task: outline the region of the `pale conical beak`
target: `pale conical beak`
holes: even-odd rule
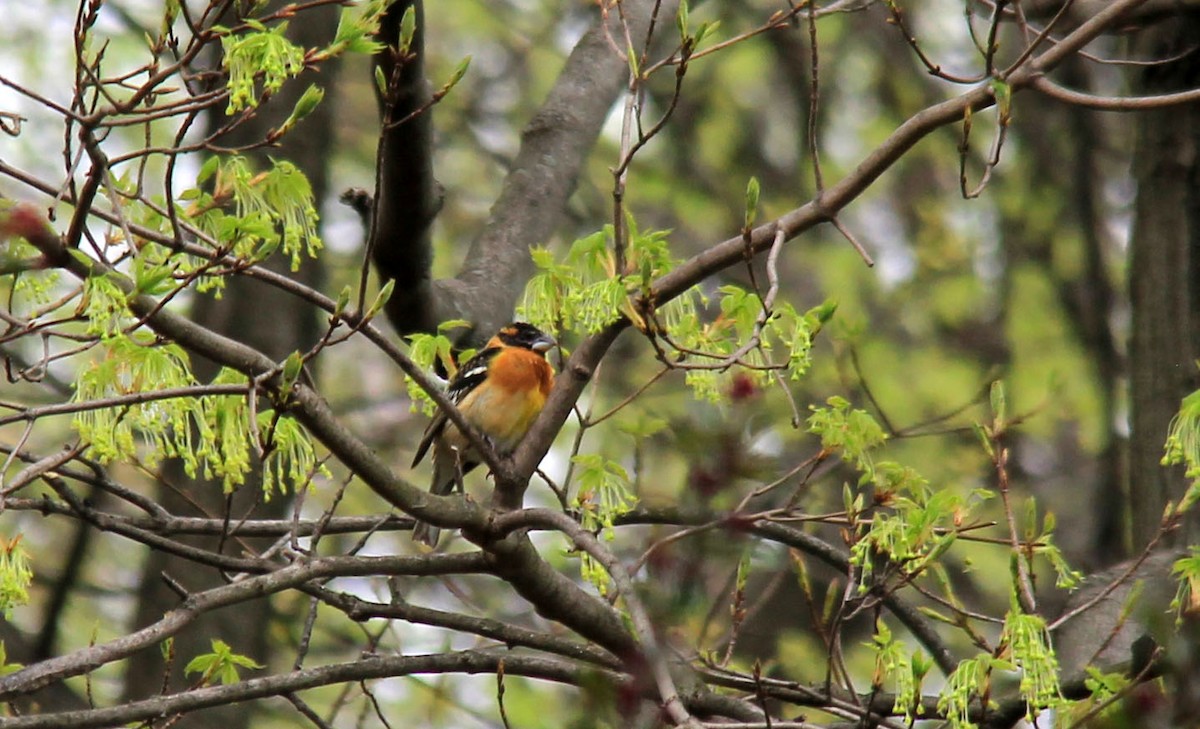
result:
[[[530,347],[531,350],[540,353],[545,353],[557,345],[556,339],[544,334],[534,341]]]

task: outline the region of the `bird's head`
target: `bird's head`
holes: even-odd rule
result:
[[[532,325],[522,322],[513,322],[501,328],[489,343],[489,347],[497,345],[522,347],[543,354],[549,350],[557,344],[556,340]]]

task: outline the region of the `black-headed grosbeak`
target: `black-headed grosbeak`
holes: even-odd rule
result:
[[[530,324],[515,322],[501,328],[475,356],[459,369],[448,385],[447,394],[470,424],[486,436],[498,452],[506,453],[514,450],[542,409],[553,385],[554,371],[544,355],[557,341]],[[443,412],[438,412],[426,429],[413,460],[414,467],[422,460],[430,445],[434,445],[434,472],[430,490],[433,494],[448,495],[460,478],[483,460],[467,438]],[[413,530],[413,538],[430,546],[436,546],[441,529],[419,521]]]

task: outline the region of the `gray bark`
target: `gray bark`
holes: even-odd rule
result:
[[[1133,548],[1146,544],[1158,529],[1166,501],[1179,499],[1187,485],[1181,468],[1165,469],[1160,465],[1169,422],[1179,408],[1182,398],[1200,386],[1196,362],[1200,354],[1200,161],[1196,158],[1200,141],[1200,105],[1194,104],[1140,114],[1135,164],[1138,193],[1131,245],[1130,289],[1133,318],[1130,345],[1130,398],[1131,402],[1130,491]],[[1195,18],[1183,18],[1143,32],[1138,40],[1139,57],[1171,58],[1194,44],[1200,33],[1200,22]],[[1169,63],[1147,69],[1135,93],[1154,94],[1196,87],[1200,82],[1200,59],[1193,50]],[[1174,536],[1185,540],[1188,530]]]

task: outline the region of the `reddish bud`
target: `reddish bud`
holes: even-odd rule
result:
[[[731,401],[736,402],[744,401],[757,395],[760,391],[758,386],[750,376],[744,373],[737,373],[733,377],[728,390],[728,396]]]

